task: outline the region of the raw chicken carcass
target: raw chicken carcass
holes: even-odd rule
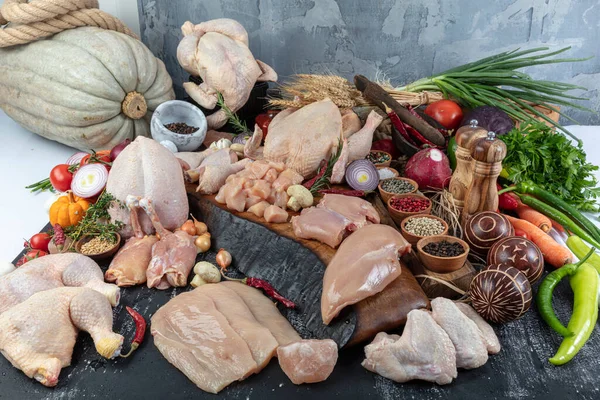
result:
[[[456,364],[457,368],[471,369],[480,367],[486,363],[488,359],[487,345],[483,340],[481,332],[475,323],[463,313],[459,309],[453,301],[446,298],[439,297],[431,301],[432,311],[432,317],[441,328],[447,333],[455,347],[456,353]]]
[[[465,303],[456,302],[455,304],[458,308],[458,309],[475,323],[479,329],[482,335],[482,338],[486,344],[488,352],[488,354],[497,354],[501,350],[501,346],[497,336],[494,331],[494,330],[473,308],[469,305]]]
[[[143,198],[139,200],[139,204],[149,216],[156,230],[159,241],[154,244],[152,248],[152,256],[146,272],[147,278],[147,285],[149,288],[166,289],[171,286],[176,287],[186,286],[189,274],[194,264],[197,252],[193,237],[183,230],[179,230],[173,233],[164,228],[155,211],[153,206],[153,202],[149,199]]]
[[[145,283],[147,279],[146,272],[152,256],[152,247],[159,239],[154,235],[145,235],[140,226],[138,217],[139,205],[139,198],[132,196],[128,196],[126,200],[126,204],[130,211],[131,224],[134,234],[117,253],[114,257],[108,269],[105,274],[105,279],[110,282],[115,282],[119,286],[131,286]]]
[[[139,137],[123,150],[113,164],[106,187],[106,191],[125,204],[128,195],[151,198],[155,202],[157,214],[166,229],[174,229],[182,225],[188,217],[189,206],[181,166],[174,154],[154,140],[143,137]],[[126,239],[134,235],[129,220],[130,216],[128,210],[114,204],[109,211],[112,219],[127,224],[120,234]],[[155,231],[147,215],[141,214],[140,223],[144,232],[149,235]]]
[[[358,197],[348,196],[336,194],[325,194],[323,198],[316,207],[328,209],[342,215],[353,223],[356,228],[357,229],[361,228],[369,223],[378,224],[380,223],[380,216],[371,203]]]
[[[366,359],[362,362],[363,367],[382,376],[400,383],[416,379],[434,382],[440,385],[451,383],[453,379],[457,377],[456,356],[452,342],[446,333],[433,319],[429,312],[421,310],[411,310],[409,314],[402,336],[394,335],[389,335],[383,332],[378,333],[373,342],[365,347]]]
[[[185,91],[201,106],[208,109],[213,109],[217,103],[217,93],[221,93],[225,103],[232,112],[238,111],[247,101],[253,87],[257,81],[277,81],[277,75],[273,69],[264,63],[254,58],[248,47],[248,35],[243,26],[233,19],[215,19],[195,25],[188,21],[182,27],[183,37],[177,49],[177,57],[181,66],[192,75],[202,78],[203,84],[197,85],[189,81],[183,84]],[[207,117],[208,127],[214,129],[221,127],[227,122],[227,116],[224,110],[220,110]]]
[[[10,361],[13,366],[21,370],[28,376],[49,387],[56,386],[61,369],[70,365],[73,350],[79,329],[90,333],[99,354],[106,358],[113,358],[120,353],[123,337],[112,331],[113,317],[111,306],[105,297],[94,290],[86,288],[68,288],[64,287],[44,291],[35,294],[25,301],[13,307],[0,315],[0,352]]]
[[[103,273],[98,264],[88,257],[77,253],[62,253],[49,255],[29,261],[10,274],[0,277],[0,314],[31,297],[35,293],[65,286],[86,287],[94,290],[104,295],[114,307],[120,300],[120,289],[114,284],[105,283]]]
[[[398,258],[410,251],[411,246],[396,229],[386,225],[374,224],[365,226],[351,234],[341,245],[326,269],[323,280],[323,289],[321,301],[321,311],[323,322],[328,325],[341,311],[344,307],[353,304],[382,291],[386,286],[397,278],[401,272],[401,267]]]
[[[280,367],[292,382],[297,385],[305,383],[313,383],[325,381],[333,371],[337,361],[338,355],[338,348],[336,343],[332,339],[320,340],[316,340],[303,340],[289,344],[285,346],[280,346],[277,350],[277,355]]]
[[[356,227],[350,220],[338,213],[325,208],[311,207],[303,210],[300,215],[292,217],[291,221],[294,234],[297,238],[308,239],[315,239],[335,249],[342,241],[348,232],[356,230]]]

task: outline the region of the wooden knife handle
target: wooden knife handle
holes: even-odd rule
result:
[[[370,81],[369,79],[362,75],[356,75],[354,78],[355,87],[362,92],[364,96],[375,103],[380,108],[385,111],[384,103],[388,105],[398,116],[400,120],[408,124],[414,128],[427,139],[438,146],[445,146],[445,139],[439,131],[423,120],[413,115],[406,108],[401,105],[379,85]]]

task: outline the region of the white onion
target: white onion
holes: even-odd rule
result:
[[[105,186],[108,178],[108,171],[104,165],[100,164],[89,164],[81,167],[75,174],[71,183],[71,189],[74,195],[83,198],[88,198],[93,197],[101,193]]]

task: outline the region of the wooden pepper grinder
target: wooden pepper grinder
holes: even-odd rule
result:
[[[451,179],[449,186],[449,190],[453,196],[455,203],[461,212],[463,208],[466,194],[473,178],[474,161],[471,155],[474,143],[479,139],[487,137],[488,130],[478,126],[478,121],[473,119],[469,125],[459,128],[455,137],[457,146],[456,151],[456,167]]]
[[[496,138],[496,133],[489,131],[486,138],[477,140],[473,146],[472,156],[475,161],[473,180],[466,194],[463,212],[461,221],[464,226],[471,216],[478,212],[485,211],[496,211],[498,208],[498,202],[497,179],[502,169],[502,162],[508,152],[504,142]]]

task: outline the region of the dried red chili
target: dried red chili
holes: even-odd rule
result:
[[[139,346],[142,342],[144,338],[146,329],[146,322],[142,315],[137,312],[130,307],[126,305],[126,309],[133,319],[135,323],[136,329],[133,341],[132,341],[130,349],[128,353],[124,355],[119,355],[125,358],[130,356]]]
[[[425,121],[426,122],[422,116],[409,104],[405,104],[404,106],[411,114],[420,119]],[[447,137],[449,136],[448,131],[447,129],[443,128],[436,128],[443,136]]]
[[[287,299],[277,292],[273,287],[273,286],[266,281],[261,279],[251,277],[247,277],[242,280],[242,282],[251,287],[258,288],[264,290],[266,295],[283,304],[287,308],[296,308],[295,303]]]
[[[324,194],[338,194],[355,197],[362,197],[366,195],[365,191],[360,190],[338,189],[322,189],[324,190],[319,190],[319,193]]]
[[[383,103],[384,107],[385,107],[385,111],[393,125],[404,138],[407,141],[411,144],[416,146],[416,144],[410,136],[407,131],[404,123],[400,120],[398,116],[387,104]]]
[[[323,176],[327,168],[327,162],[326,160],[322,160],[318,170],[317,175],[304,183],[302,185],[308,189],[311,189],[314,184],[317,180]]]

